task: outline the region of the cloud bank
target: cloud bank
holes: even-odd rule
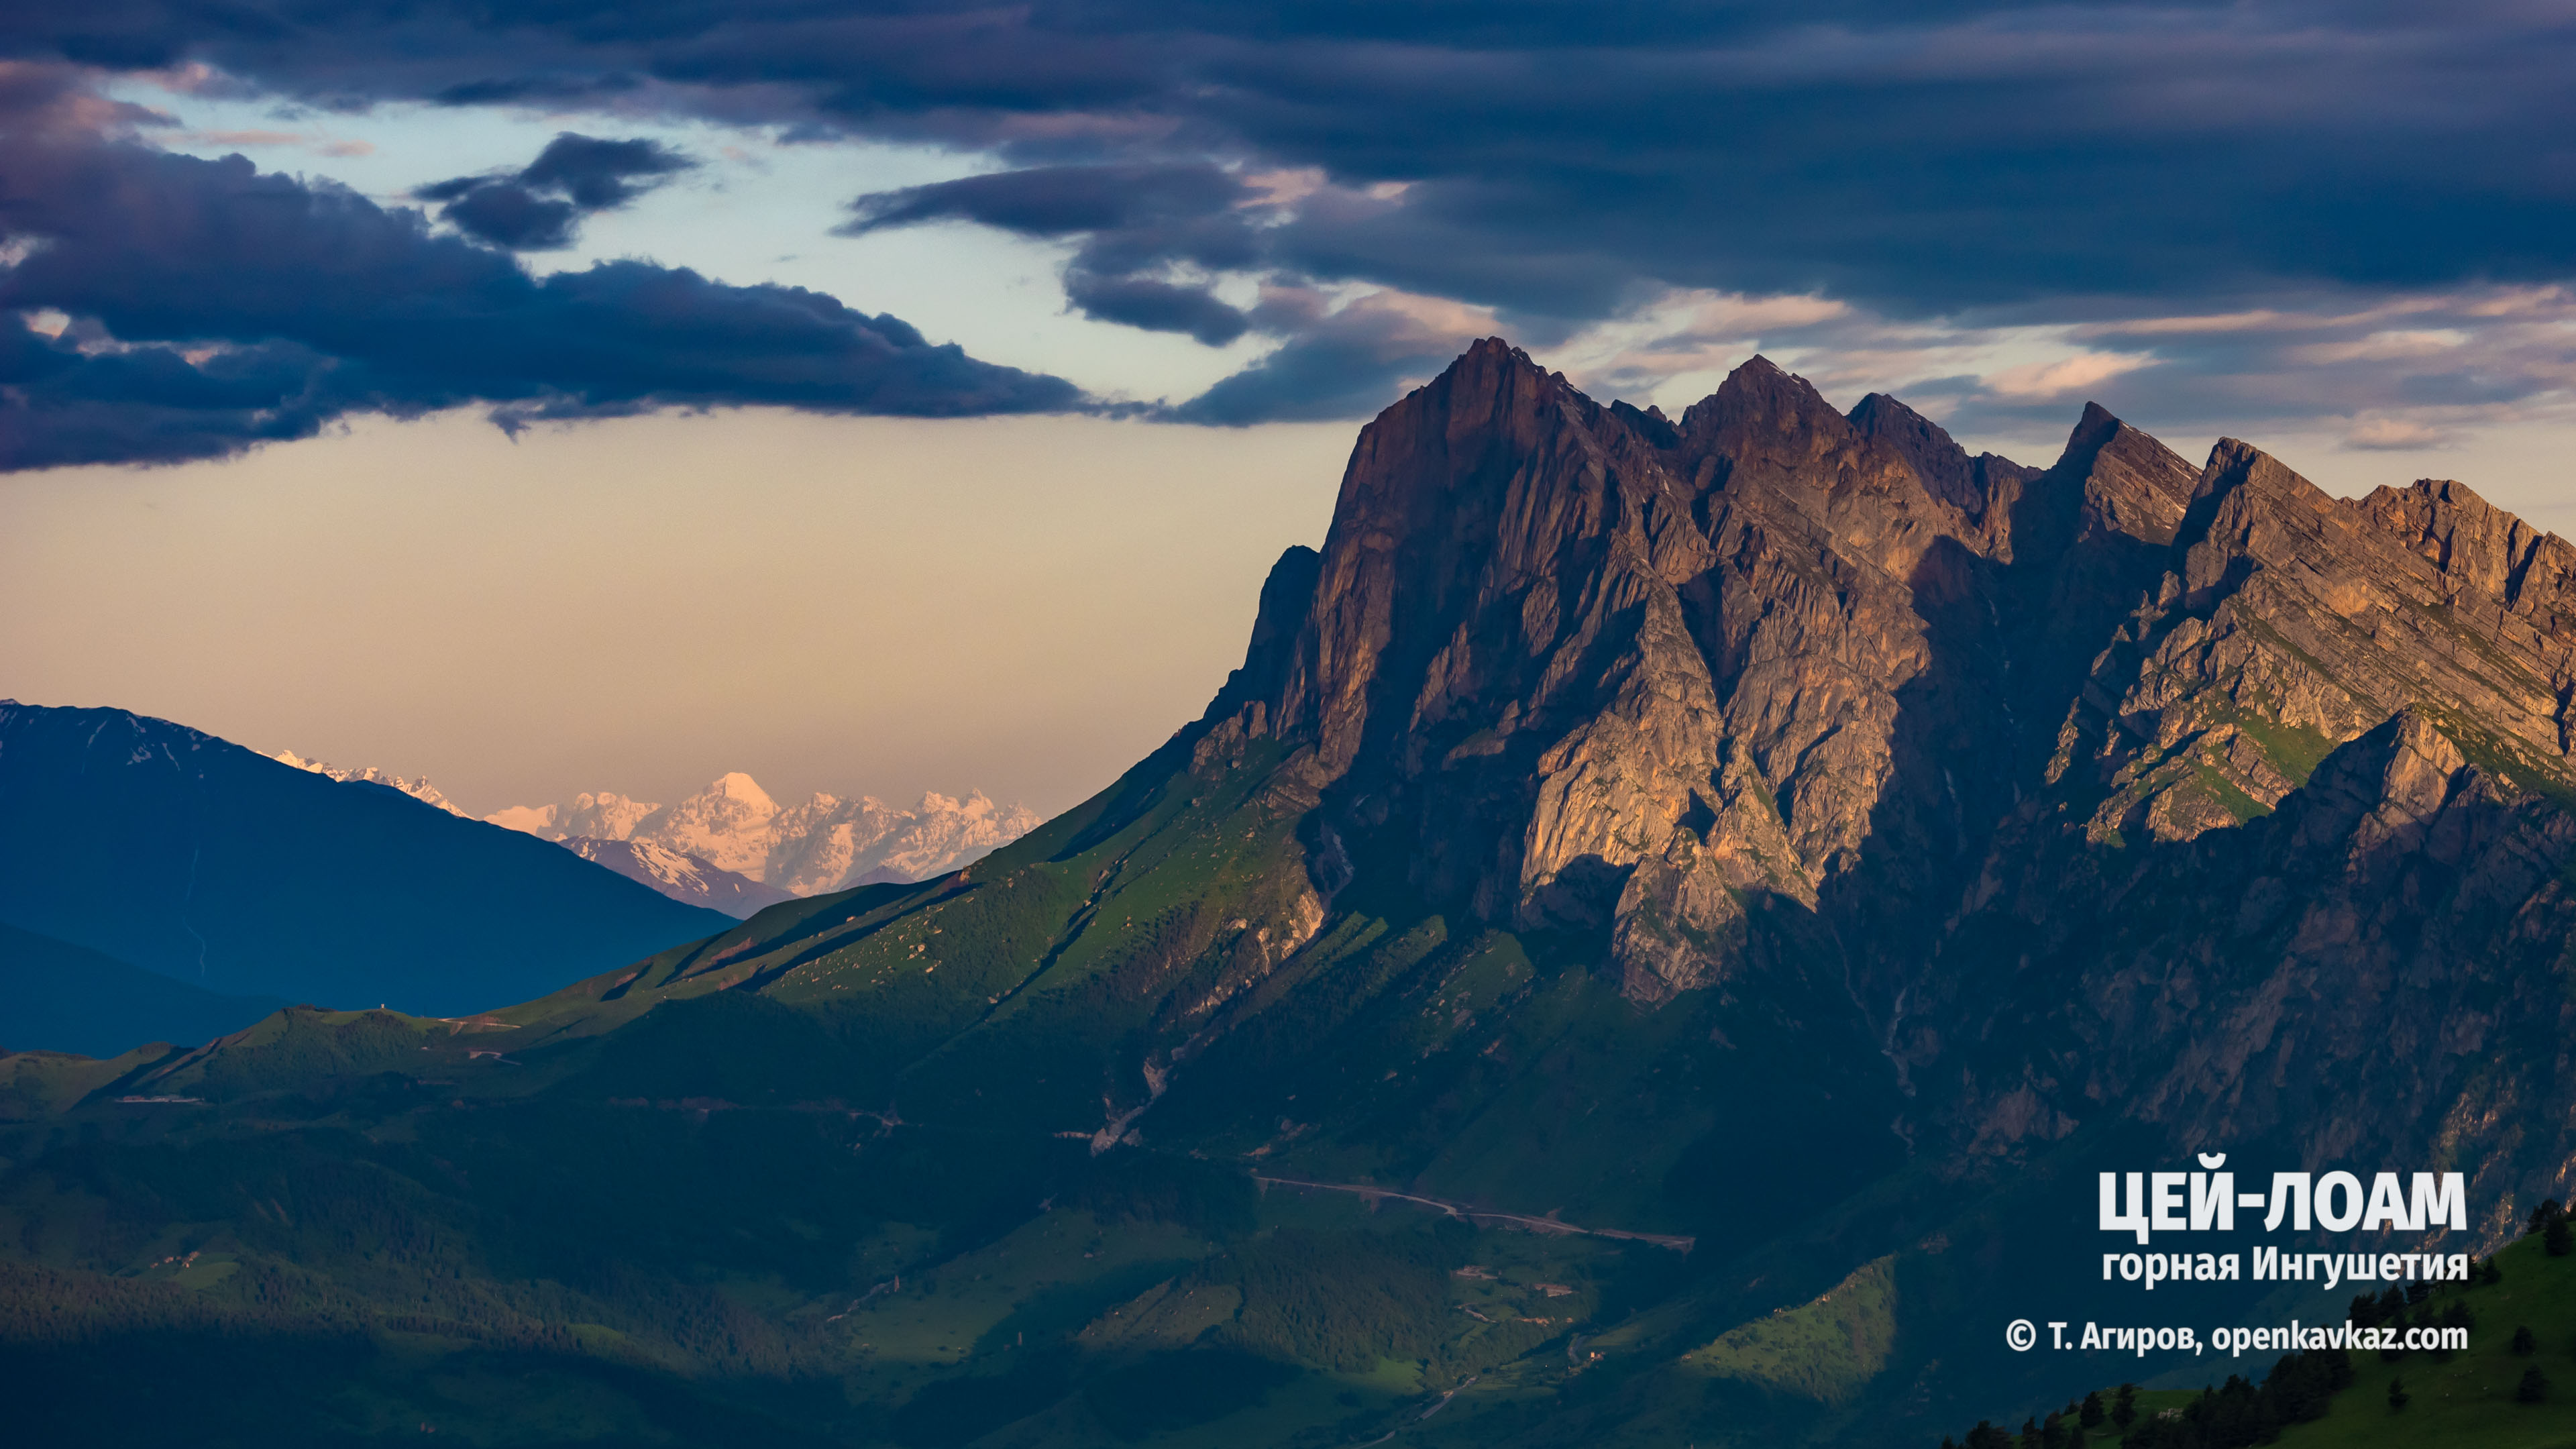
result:
[[[933,345],[898,317],[865,315],[809,289],[719,284],[687,269],[620,260],[535,278],[507,252],[435,230],[419,211],[385,207],[334,184],[259,171],[239,155],[212,161],[158,151],[115,133],[137,118],[54,75],[20,69],[0,82],[0,468],[167,462],[227,455],[261,442],[302,437],[355,410],[406,416],[467,404],[491,404],[502,423],[620,415],[654,408],[771,405],[840,412],[940,416],[1075,409],[1086,402],[1074,385]],[[568,146],[561,139],[512,183],[556,187],[573,206],[609,205],[662,157]]]
[[[1070,243],[1064,296],[1084,316],[1222,345],[1256,335],[1277,349],[1172,415],[1227,423],[1365,412],[1424,364],[1445,307],[1546,349],[1596,339],[1705,297],[1830,300],[1845,316],[1773,333],[1934,359],[1966,336],[2044,338],[2039,355],[1991,358],[1953,390],[1961,405],[2003,416],[2096,386],[2179,400],[2235,383],[2258,360],[2361,388],[2342,410],[2506,407],[2566,394],[2567,357],[2511,316],[2474,317],[2457,344],[2340,333],[2332,319],[2403,303],[2453,315],[2575,281],[2576,173],[2562,153],[2576,115],[2576,32],[2559,8],[2504,0],[2328,6],[2312,0],[2173,0],[2078,7],[1997,0],[1831,0],[1799,8],[1646,4],[1217,5],[1188,0],[1058,0],[975,10],[903,0],[882,3],[432,0],[390,8],[354,0],[105,1],[0,16],[0,54],[132,72],[204,65],[231,82],[321,108],[401,101],[703,117],[823,142],[841,135],[932,142],[979,153],[990,174],[852,198],[848,229],[966,223]],[[443,198],[453,224],[507,246],[553,245],[587,203],[522,171]],[[2227,332],[2165,323],[2260,312],[2279,320]],[[2317,414],[2278,378],[2255,402]],[[1609,369],[1640,375],[1652,347]]]

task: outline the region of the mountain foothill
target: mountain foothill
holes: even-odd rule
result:
[[[2564,1070],[2576,877],[2576,549],[2445,480],[2339,498],[2232,438],[2197,465],[2096,406],[2046,468],[1966,452],[1930,419],[1875,393],[1846,412],[1760,357],[1679,415],[1592,400],[1500,339],[1483,341],[1361,430],[1321,548],[1289,548],[1265,579],[1244,659],[1200,716],[1087,802],[928,880],[833,882],[735,922],[670,903],[555,846],[365,787],[456,841],[551,852],[629,936],[522,930],[422,889],[403,928],[305,953],[288,1000],[440,929],[448,970],[509,952],[524,991],[461,1017],[295,1006],[205,1044],[0,1059],[0,1343],[28,1385],[21,1422],[89,1442],[370,1443],[424,1426],[496,1442],[969,1445],[1914,1445],[2026,1418],[2154,1444],[2238,1443],[2155,1395],[2212,1381],[2209,1404],[2319,1443],[2376,1442],[2403,1376],[2450,1387],[2406,1413],[2486,1413],[2465,1367],[2018,1353],[2004,1339],[2013,1318],[2141,1321],[2137,1288],[2096,1278],[2095,1176],[2224,1150],[2240,1174],[2378,1164],[2464,1172],[2472,1219],[2424,1249],[2505,1258],[2506,1281],[2433,1306],[2523,1318],[2552,1371],[2576,1377],[2576,1264],[2520,1242],[2576,1158],[2576,1078]],[[13,845],[0,919],[75,948],[184,978],[203,934],[209,990],[248,990],[251,924],[318,941],[362,882],[283,868],[293,833],[359,828],[315,813],[226,846],[207,780],[277,763],[129,715],[15,708],[0,716],[0,791],[131,773],[121,885],[157,911],[25,882],[58,853]],[[787,887],[784,809],[736,776],[680,808],[581,796],[542,827],[658,844]],[[2148,1308],[2193,1323],[2333,1317],[2312,1284],[2170,1284]],[[2576,1413],[2540,1394],[2512,1425],[2576,1434]],[[203,857],[181,855],[179,819],[209,822]]]

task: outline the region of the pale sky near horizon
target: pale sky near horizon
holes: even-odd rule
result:
[[[371,419],[344,435],[264,450],[230,463],[147,470],[62,470],[0,480],[0,694],[39,704],[110,705],[173,719],[256,748],[425,776],[475,814],[597,790],[667,801],[739,768],[784,801],[818,790],[894,800],[976,789],[1053,814],[1099,788],[1200,710],[1242,652],[1264,570],[1289,543],[1321,541],[1350,430],[1336,423],[1228,432],[1073,418],[926,421],[735,413],[529,429],[514,443],[470,413],[405,424]]]
[[[930,421],[742,411],[533,427],[513,441],[469,411],[408,423],[368,418],[342,434],[182,467],[65,469],[0,478],[0,694],[37,704],[110,705],[177,720],[250,746],[426,777],[476,814],[597,789],[666,802],[739,768],[784,801],[818,790],[910,803],[924,790],[985,792],[1051,814],[1084,799],[1197,713],[1242,654],[1263,572],[1288,544],[1320,544],[1355,426],[1336,422],[1233,430],[1056,417]],[[2568,528],[2546,432],[2442,458],[2497,501]],[[2413,461],[2292,439],[2267,444],[2333,492],[2416,477]],[[2055,448],[2015,445],[2021,460],[2045,465]],[[2196,460],[2209,439],[2166,439]]]

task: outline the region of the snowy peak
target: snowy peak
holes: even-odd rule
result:
[[[486,822],[559,842],[576,838],[621,841],[631,838],[639,824],[663,806],[603,792],[577,794],[567,803],[532,807],[516,805],[484,817]]]
[[[1001,806],[978,789],[961,798],[926,791],[915,808],[906,811],[865,795],[849,801],[820,791],[796,805],[782,807],[747,774],[731,771],[682,801],[664,807],[606,793],[576,795],[569,803],[514,807],[486,817],[489,822],[562,842],[584,838],[644,845],[794,896],[821,893],[879,882],[921,880],[956,869],[1034,829],[1042,817],[1022,806]],[[722,901],[705,897],[705,903],[730,910]]]
[[[696,856],[678,853],[648,841],[572,837],[559,842],[582,857],[645,884],[672,899],[712,908],[744,920],[766,907],[796,898],[791,893],[725,870]]]
[[[553,828],[558,808],[552,804],[540,807],[514,806],[484,817],[486,823],[551,839],[562,839]]]
[[[775,803],[747,774],[736,772],[721,776],[703,790],[640,821],[633,836],[655,842],[677,852],[699,856],[721,868],[764,880],[773,833],[767,828],[780,811]]]
[[[290,750],[280,750],[266,756],[283,764],[343,782],[364,782],[382,785],[402,792],[448,813],[462,817],[467,814],[424,778],[405,778],[377,768],[346,769],[301,756]]]
[[[576,794],[557,822],[565,835],[617,840],[629,839],[641,823],[662,808],[658,803],[641,801],[607,792]]]

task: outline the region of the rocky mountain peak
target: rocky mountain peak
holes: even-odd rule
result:
[[[302,756],[291,750],[280,750],[267,755],[280,763],[343,782],[356,781],[377,784],[396,790],[452,815],[462,816],[466,813],[452,802],[425,777],[407,778],[375,767],[345,768]]]
[[[2199,486],[2202,472],[2151,436],[2128,425],[2097,404],[2088,402],[2051,477],[2072,485],[2073,537],[2119,536],[2161,547],[2171,543]]]
[[[1764,356],[1756,355],[1732,370],[1712,395],[1686,409],[1678,427],[1684,438],[1703,447],[1716,445],[1719,439],[1767,432],[1790,436],[1819,434],[1832,439],[1849,433],[1849,422],[1803,378],[1782,370]]]
[[[742,772],[728,772],[710,783],[708,790],[742,802],[754,808],[775,808],[775,804],[751,776]]]
[[[2383,487],[2347,505],[2395,537],[2401,547],[2431,563],[2439,571],[2447,599],[2485,598],[2498,600],[2541,635],[2564,636],[2576,614],[2576,547],[2490,504],[2461,482],[2446,480],[2421,480],[2404,488]]]
[[[1324,549],[1285,555],[1269,580],[1247,658],[1203,723],[1195,758],[1213,769],[1265,734],[1291,748],[1282,786],[1319,804],[1324,853],[1393,871],[1444,909],[1519,928],[1601,933],[1606,967],[1642,1002],[1716,981],[1802,932],[1867,943],[1842,970],[1880,1001],[1899,1000],[1926,965],[1919,948],[1884,944],[1956,917],[1992,850],[2026,850],[2062,827],[2081,843],[2190,839],[2275,809],[2329,752],[2412,706],[2429,719],[2494,719],[2529,780],[2564,772],[2567,684],[2562,549],[2458,490],[2425,485],[2341,503],[2249,444],[2223,441],[2200,469],[2093,403],[2047,472],[1967,453],[1934,422],[1884,394],[1839,414],[1808,382],[1756,357],[1674,424],[1632,407],[1602,408],[1516,350],[1489,340],[1363,430]],[[2510,633],[2528,664],[2502,673],[2469,662]],[[2044,801],[2063,801],[2067,825],[2046,824]]]
[[[1232,758],[1236,741],[1266,733],[1300,744],[1303,788],[1342,803],[1354,834],[1406,833],[1407,871],[1421,887],[1491,921],[1587,928],[1615,921],[1636,993],[1650,997],[1709,979],[1741,934],[1743,902],[1774,896],[1812,906],[1824,881],[1855,864],[1886,771],[1898,691],[1931,660],[1915,590],[1950,594],[1990,536],[1922,479],[1931,470],[1984,515],[2029,471],[2002,459],[1976,464],[1928,423],[1910,429],[1888,404],[1869,411],[1892,441],[1857,429],[1805,382],[1757,358],[1671,428],[1632,408],[1603,409],[1514,350],[1482,345],[1363,430],[1324,549],[1312,563],[1292,552],[1273,573],[1248,661],[1218,700],[1199,754]],[[1284,651],[1290,599],[1303,594],[1292,645]]]
[[[1973,530],[1983,553],[1998,552],[2009,537],[2009,512],[2034,471],[1991,452],[1972,458],[1943,428],[1888,394],[1871,392],[1856,405],[1847,419],[1859,434],[1900,454],[1932,496],[1958,510]]]

